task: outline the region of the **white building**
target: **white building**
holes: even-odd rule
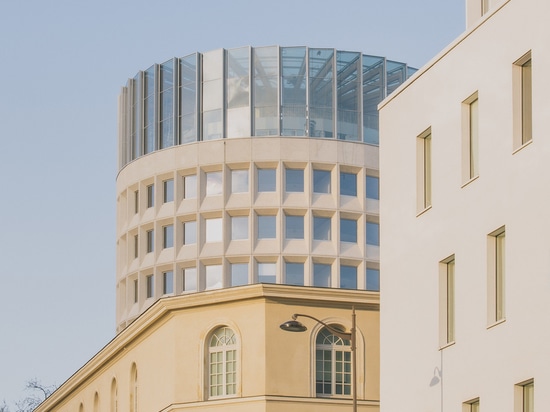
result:
[[[386,412],[405,411],[470,411],[527,412],[547,410],[550,406],[550,359],[548,355],[550,300],[550,219],[545,218],[550,208],[549,182],[550,78],[545,72],[550,65],[549,26],[550,3],[536,0],[483,1],[467,0],[467,31],[418,72],[404,85],[381,104],[381,254],[381,410]]]

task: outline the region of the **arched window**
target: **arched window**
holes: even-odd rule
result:
[[[220,327],[214,331],[210,339],[208,351],[208,377],[209,397],[216,397],[236,395],[237,370],[237,343],[235,334],[229,327]]]
[[[130,412],[138,412],[138,378],[137,367],[135,363],[131,367],[130,384]]]
[[[95,392],[94,399],[94,404],[93,411],[95,412],[99,412],[99,397],[98,392]]]
[[[110,411],[113,412],[118,412],[118,388],[116,380],[116,378],[113,378],[111,385],[111,402]]]
[[[351,348],[350,341],[343,339],[332,334],[325,328],[320,330],[316,340],[316,392],[317,396],[347,396],[351,395],[352,389],[352,371]],[[340,328],[336,324],[335,328]]]

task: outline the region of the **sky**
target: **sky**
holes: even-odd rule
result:
[[[139,71],[174,57],[221,48],[265,45],[328,47],[379,55],[420,68],[465,30],[465,0],[348,0],[343,3],[325,0],[92,0],[0,0],[0,349],[0,406],[4,399],[9,406],[31,393],[24,391],[26,381],[35,377],[45,385],[60,385],[115,336],[115,223],[117,159],[117,97],[122,86]]]

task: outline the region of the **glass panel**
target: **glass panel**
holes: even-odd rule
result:
[[[188,221],[190,222],[186,222],[183,224],[184,232],[184,245],[195,244],[197,240],[196,221]]]
[[[218,242],[222,241],[222,218],[214,218],[210,219],[206,219],[206,242]]]
[[[360,72],[361,56],[359,53],[345,52],[338,51],[337,54],[337,114],[337,122],[338,139],[360,141],[360,124],[359,120],[360,112],[360,100],[362,97],[360,91]]]
[[[147,186],[147,207],[149,208],[154,206],[154,185],[151,185]]]
[[[239,263],[237,264],[231,264],[231,286],[235,286],[244,285],[248,284],[248,263]]]
[[[248,239],[248,216],[232,216],[231,219],[231,239],[234,240]]]
[[[479,138],[478,129],[479,118],[478,113],[478,99],[476,99],[469,104],[469,118],[470,122],[469,127],[469,133],[470,175],[469,177],[472,178],[478,175],[478,157],[479,159],[478,142]]]
[[[276,263],[258,263],[258,283],[276,283]]]
[[[385,77],[384,64],[384,58],[373,56],[369,56],[363,55],[363,141],[367,143],[378,145],[379,139],[379,122],[377,106],[384,99],[385,95],[384,81]]]
[[[295,48],[282,48],[281,53],[282,89],[281,98],[282,112],[281,116],[282,120],[282,128],[281,135],[286,136],[306,136],[306,47],[297,47]]]
[[[285,264],[286,284],[291,285],[304,285],[304,263],[296,263],[286,262]]]
[[[316,193],[330,193],[331,189],[331,172],[323,170],[314,170],[313,175],[313,191]]]
[[[258,192],[274,192],[276,189],[276,169],[257,169],[258,181]]]
[[[222,265],[210,265],[205,267],[206,283],[206,290],[217,289],[223,287],[222,270]]]
[[[333,124],[333,92],[334,70],[334,49],[309,49],[309,136],[316,137],[334,137]]]
[[[155,74],[155,66],[152,66],[144,72],[144,123],[143,121],[144,129],[144,155],[155,150],[155,123],[154,125],[155,117],[155,105],[154,107],[155,100],[154,96]]]
[[[313,223],[314,227],[313,234],[314,240],[331,240],[331,218],[319,217],[313,217]]]
[[[350,242],[357,243],[357,221],[352,219],[346,219],[340,218],[340,242]]]
[[[340,172],[340,194],[350,196],[357,196],[357,178],[356,174],[352,173],[348,173]]]
[[[173,125],[174,109],[174,101],[173,103],[174,92],[173,88],[174,84],[174,74],[173,59],[164,63],[160,67],[160,122],[161,126],[160,129],[160,148],[166,148],[174,145],[174,129]]]
[[[278,47],[273,47],[253,48],[253,55],[254,79],[254,124],[255,128],[254,135],[258,136],[279,135],[278,96],[278,92],[279,88],[278,83],[279,76],[278,55]]]
[[[134,78],[132,82],[132,94],[131,111],[132,115],[131,126],[132,155],[132,160],[138,158],[141,154],[141,146],[140,142],[141,130],[140,123],[141,125],[141,104],[140,104],[142,96],[141,81],[141,73],[138,73]]]
[[[366,244],[379,246],[379,223],[367,222],[366,225]]]
[[[203,140],[210,140],[221,139],[223,136],[222,117],[222,113],[221,109],[205,112],[203,114]]]
[[[189,175],[184,177],[184,198],[187,199],[196,198],[197,196],[197,176],[195,175]]]
[[[223,187],[222,184],[222,171],[218,172],[206,172],[206,196],[210,196],[221,195]]]
[[[353,266],[341,265],[340,268],[340,288],[351,289],[357,289],[357,268]]]
[[[170,180],[165,180],[163,183],[163,199],[164,203],[171,202],[174,200],[174,187],[173,183],[174,183],[173,179],[168,179]]]
[[[163,226],[163,244],[164,248],[172,248],[174,243],[174,238],[173,225]]]
[[[197,291],[197,273],[196,268],[187,268],[183,270],[183,291],[187,292],[196,291]]]
[[[250,66],[249,50],[248,46],[242,48],[227,50],[226,92],[227,102],[226,106],[228,109],[240,107],[244,107],[249,105],[249,64]]]
[[[380,291],[380,271],[377,269],[373,269],[367,268],[366,271],[366,290],[373,291]]]
[[[285,169],[285,188],[286,192],[304,192],[304,169]]]
[[[154,293],[154,279],[153,275],[150,275],[146,277],[146,297],[149,298],[153,297]]]
[[[387,61],[386,65],[387,75],[387,93],[388,95],[396,89],[406,80],[407,73],[406,64],[393,61]]]
[[[276,238],[276,216],[258,216],[258,233],[257,235],[258,239]]]
[[[231,170],[231,193],[243,193],[248,192],[248,184],[249,186],[248,170]]]
[[[522,128],[522,145],[532,140],[532,60],[530,59],[521,66],[521,71],[522,77],[521,86]]]
[[[197,57],[198,55],[194,54],[180,59],[180,123],[181,143],[186,143],[198,140],[197,131]]]
[[[173,273],[172,271],[168,271],[163,273],[163,294],[169,294],[173,293]]]
[[[327,264],[313,264],[313,286],[322,287],[331,287],[331,282],[330,278],[331,276],[331,265]]]
[[[293,216],[285,215],[285,234],[287,239],[304,239],[304,216]]]
[[[379,198],[379,178],[374,176],[371,176],[367,175],[366,178],[366,197],[370,199],[374,199],[378,200]]]
[[[523,412],[534,412],[534,383],[532,382],[525,385],[524,384],[523,391]]]

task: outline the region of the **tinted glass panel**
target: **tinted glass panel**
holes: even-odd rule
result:
[[[286,215],[285,218],[286,223],[285,224],[285,231],[287,239],[304,239],[304,216],[292,216]]]
[[[258,181],[258,192],[274,192],[276,189],[276,169],[257,169]]]
[[[172,271],[168,271],[163,273],[163,294],[169,294],[173,293],[173,273]]]
[[[276,283],[276,263],[258,263],[258,283]]]
[[[208,196],[221,195],[223,187],[222,184],[222,172],[207,172],[206,175],[206,195]]]
[[[214,218],[210,219],[206,219],[206,242],[217,242],[222,241],[222,218]]]
[[[334,137],[333,124],[333,91],[334,69],[334,49],[309,49],[309,136],[318,137]]]
[[[304,192],[304,170],[300,169],[285,169],[285,188],[287,192]]]
[[[313,286],[324,287],[330,287],[331,266],[327,264],[313,264]]]
[[[276,216],[258,216],[258,239],[275,238],[276,236]]]
[[[357,268],[353,266],[341,265],[340,268],[340,288],[353,289],[357,289]]]
[[[315,240],[331,240],[331,218],[319,217],[314,217],[313,220],[314,229],[313,234]]]
[[[231,264],[231,286],[235,286],[244,285],[248,284],[248,263],[239,263],[237,264]]]
[[[197,291],[197,273],[196,268],[187,268],[183,270],[183,290],[187,292],[193,291]]]
[[[331,185],[331,172],[323,170],[314,170],[313,175],[313,191],[316,193],[330,193]]]
[[[222,265],[211,265],[205,267],[206,283],[206,290],[217,289],[223,287],[222,269]]]
[[[379,224],[377,223],[367,222],[366,225],[366,243],[370,245],[379,245]]]
[[[173,225],[163,226],[163,244],[164,248],[169,248],[173,247],[174,238]]]
[[[340,241],[345,242],[350,242],[357,243],[357,221],[350,219],[345,219],[341,218],[340,221]]]
[[[293,285],[304,285],[304,263],[296,263],[286,262],[285,265],[286,280],[286,284]]]
[[[372,291],[380,291],[380,271],[377,269],[373,269],[367,268],[366,271],[366,289]]]
[[[368,176],[367,174],[366,179],[366,197],[371,199],[375,199],[378,200],[379,198],[379,178],[374,176]]]
[[[185,222],[183,226],[184,228],[184,245],[195,244],[197,240],[196,221],[192,221],[188,222]]]
[[[197,179],[196,175],[190,175],[184,177],[184,198],[188,199],[195,198],[196,198],[197,194]]]
[[[173,179],[170,179],[163,182],[163,199],[164,203],[171,202],[174,200],[174,183]]]
[[[357,178],[356,174],[352,173],[348,173],[340,172],[340,194],[350,196],[357,196]]]
[[[231,228],[232,230],[231,235],[231,239],[233,240],[248,239],[248,216],[232,216],[231,219]]]
[[[360,113],[360,101],[361,97],[360,86],[361,55],[357,53],[339,51],[337,54],[337,70],[338,74],[337,83],[337,100],[338,104],[337,117],[338,139],[358,141],[360,137],[359,119]]]
[[[231,193],[241,193],[248,192],[249,180],[248,175],[248,170],[231,170]]]
[[[285,136],[306,136],[306,130],[306,47],[299,47],[295,48],[281,48],[282,76],[282,89],[281,93],[282,109],[282,129],[281,134]]]
[[[368,56],[363,56],[363,141],[372,144],[378,145],[379,137],[379,125],[377,105],[382,101],[385,96],[384,81],[385,77],[384,66],[384,59],[380,57]]]

